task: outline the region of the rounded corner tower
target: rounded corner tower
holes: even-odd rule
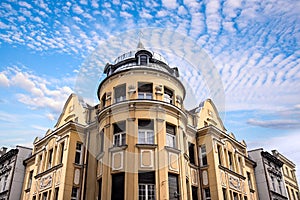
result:
[[[102,199],[176,199],[180,196],[179,191],[183,190],[183,184],[180,180],[186,169],[184,167],[186,160],[183,156],[186,151],[185,138],[186,126],[188,118],[183,106],[183,101],[185,97],[185,89],[179,78],[178,69],[169,67],[166,60],[158,53],[145,49],[141,42],[139,42],[136,50],[127,52],[116,58],[113,64],[106,64],[104,72],[107,76],[99,85],[97,94],[100,102],[97,113],[99,135],[101,143],[99,146],[99,153],[97,157],[102,170],[101,180],[107,180],[108,184],[102,185]],[[165,184],[166,180],[175,185],[171,188]]]

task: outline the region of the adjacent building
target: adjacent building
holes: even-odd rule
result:
[[[25,172],[25,168],[23,164],[23,160],[30,156],[32,149],[25,147],[19,146],[15,146],[17,147],[8,151],[7,152],[7,148],[3,147],[1,148],[0,153],[0,200],[7,200],[20,199],[20,198],[22,191],[22,186]]]
[[[253,150],[248,152],[251,159],[255,161],[257,165],[255,169],[256,184],[258,189],[259,199],[281,200],[288,199],[288,197],[285,188],[284,179],[282,171],[283,162],[270,153],[266,151],[261,148]]]
[[[298,200],[300,199],[299,192],[299,188],[296,176],[296,165],[290,160],[276,150],[272,150],[272,154],[283,163],[282,170],[282,172],[286,189],[288,195],[288,199],[291,200]]]
[[[73,93],[66,102],[62,112],[53,130],[48,130],[46,134],[43,138],[36,138],[33,144],[34,146],[31,157],[27,158],[24,162],[26,169],[26,174],[24,179],[22,199],[25,200],[45,200],[52,199],[58,200],[67,199],[84,199],[84,189],[86,169],[86,150],[85,146],[86,138],[86,131],[96,126],[90,120],[94,109],[85,103]]]

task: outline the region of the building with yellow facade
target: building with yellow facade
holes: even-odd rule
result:
[[[119,56],[113,63],[105,66],[104,72],[107,76],[99,85],[97,95],[100,103],[92,107],[86,104],[74,94],[70,96],[56,125],[53,130],[49,130],[43,138],[35,140],[32,156],[25,161],[26,171],[23,196],[23,200],[74,199],[133,200],[137,199],[182,200],[206,200],[213,199],[254,200],[258,199],[254,173],[255,163],[248,156],[245,141],[239,142],[232,133],[228,134],[214,104],[211,100],[206,100],[194,109],[190,111],[186,110],[183,104],[186,94],[185,88],[179,79],[179,72],[177,68],[171,68],[160,54],[145,49],[140,42],[137,49]]]
[[[300,199],[299,192],[299,187],[296,176],[296,165],[290,160],[276,150],[272,150],[272,154],[277,158],[283,163],[282,170],[283,177],[285,186],[286,187],[286,191],[288,195],[288,199],[291,200],[298,200]]]

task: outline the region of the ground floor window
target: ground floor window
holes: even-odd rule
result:
[[[140,172],[138,176],[138,191],[138,196],[139,200],[154,200],[155,198],[155,172]]]

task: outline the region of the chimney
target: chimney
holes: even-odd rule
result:
[[[7,149],[7,147],[1,147],[0,152],[0,156],[1,156],[6,153]]]

